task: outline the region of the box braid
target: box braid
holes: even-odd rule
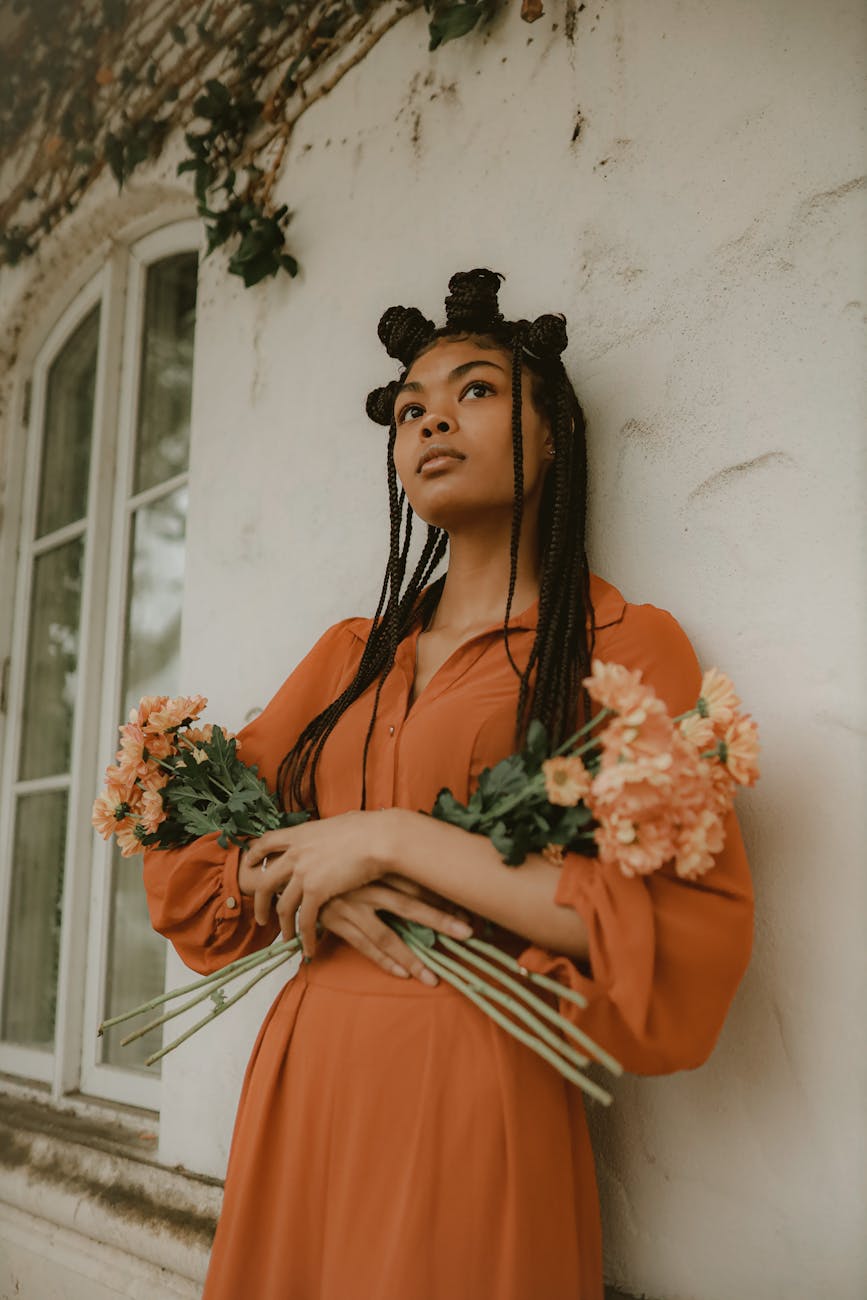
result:
[[[441,339],[472,337],[479,345],[506,351],[512,358],[512,435],[515,490],[510,543],[510,575],[503,629],[505,652],[519,680],[514,746],[522,746],[531,719],[544,723],[552,747],[561,743],[590,712],[590,701],[580,682],[589,674],[596,634],[585,545],[587,494],[585,424],[582,410],[560,359],[567,342],[564,317],[545,314],[534,321],[505,321],[496,301],[502,275],[482,268],[452,276],[446,301],[446,325],[438,329],[415,308],[390,307],[380,319],[378,333],[388,352],[403,364],[401,377],[368,394],[368,417],[389,429],[386,464],[389,510],[389,553],[378,602],[355,677],[337,698],[309,722],[279,767],[277,787],[284,808],[310,808],[319,816],[315,777],[322,748],[342,714],[376,680],[377,685],[363,751],[360,807],[365,809],[367,757],[384,682],[394,663],[398,646],[419,616],[426,628],[443,592],[445,574],[427,585],[447,550],[446,531],[429,524],[419,560],[403,591],[414,513],[398,484],[393,454],[396,437],[395,397],[414,360]],[[509,646],[509,622],[515,587],[523,508],[522,371],[525,365],[531,377],[533,401],[549,420],[555,455],[543,488],[539,519],[541,561],[538,627],[526,668],[520,671]],[[537,668],[531,699],[530,675]]]

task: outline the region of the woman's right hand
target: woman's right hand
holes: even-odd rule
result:
[[[473,932],[471,926],[457,917],[424,901],[413,892],[387,884],[374,882],[334,897],[319,911],[318,920],[322,927],[343,939],[387,972],[400,978],[414,977],[431,987],[439,982],[436,976],[376,913],[380,909],[419,923],[457,939],[467,939]]]

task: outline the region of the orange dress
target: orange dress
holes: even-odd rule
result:
[[[325,934],[312,961],[285,984],[263,1023],[245,1075],[224,1187],[226,1192],[202,1300],[603,1300],[599,1203],[582,1093],[442,980],[434,989],[389,975],[335,936]],[[709,1056],[748,960],[752,941],[752,892],[738,824],[732,815],[725,847],[712,871],[694,883],[679,880],[670,869],[633,879],[576,853],[567,855],[554,897],[583,916],[590,935],[589,967],[513,938],[524,965],[552,975],[588,996],[586,1010],[562,1000],[559,1006],[630,1071],[652,1074],[697,1067]],[[418,622],[402,642],[384,686],[368,757],[368,806],[428,810],[443,785],[465,802],[480,771],[511,752],[518,685],[497,626],[470,638],[448,658],[410,708]],[[192,969],[207,973],[273,940],[277,927],[256,927],[250,901],[237,889],[238,848],[223,850],[207,835],[183,849],[145,853],[144,872],[152,921]],[[278,763],[310,719],[353,678],[371,621],[357,616],[330,626],[263,711],[241,732],[244,755],[274,787]],[[696,702],[701,671],[687,637],[670,614],[651,605],[629,605],[612,585],[593,575],[591,593],[597,620],[596,657],[641,670],[675,715]],[[316,780],[323,817],[359,808],[362,751],[374,685],[341,718],[322,753]],[[513,619],[510,646],[517,663],[527,662],[539,601]]]

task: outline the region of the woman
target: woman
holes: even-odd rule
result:
[[[701,673],[687,638],[668,612],[632,603],[588,568],[584,548],[586,486],[583,414],[559,358],[567,340],[561,316],[506,323],[496,305],[500,276],[482,269],[452,277],[442,330],[413,309],[391,308],[380,321],[380,338],[403,365],[401,377],[369,395],[368,414],[389,428],[387,463],[391,524],[390,558],[375,618],[348,618],[328,629],[266,708],[241,734],[244,753],[289,806],[314,808],[319,818],[224,852],[210,835],[181,850],[145,854],[145,877],[153,922],[194,970],[209,972],[283,934],[302,937],[306,961],[280,993],[263,1024],[246,1073],[204,1300],[602,1300],[599,1202],[581,1092],[421,965],[377,913],[384,909],[459,936],[485,924],[524,963],[586,994],[586,1011],[562,1000],[559,1007],[633,1072],[658,1073],[698,1066],[712,1049],[750,953],[753,895],[735,817],[715,867],[695,883],[667,870],[632,879],[574,852],[559,864],[534,853],[518,869],[506,867],[489,840],[424,815],[444,785],[465,802],[480,771],[519,747],[531,717],[543,720],[555,745],[574,731],[589,706],[581,685],[592,656],[640,670],[675,715],[695,704]],[[413,516],[429,526],[420,561],[405,584]],[[446,576],[428,583],[449,543]]]

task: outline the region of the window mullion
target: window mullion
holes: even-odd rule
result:
[[[133,478],[137,407],[139,395],[146,267],[127,255],[125,266],[126,289],[124,310],[115,335],[124,341],[119,361],[120,383],[117,412],[116,461],[111,522],[111,560],[107,581],[102,687],[99,703],[99,752],[110,762],[118,748],[117,715],[123,669],[126,606],[133,514],[129,507]],[[85,1026],[96,1026],[102,1018],[109,935],[113,846],[92,835],[93,868],[90,885],[90,907],[85,998]],[[158,1110],[159,1102],[159,1079],[124,1079],[122,1070],[108,1072],[100,1062],[98,1039],[85,1033],[81,1049],[82,1089],[92,1096],[105,1096]]]
[[[120,345],[123,304],[123,251],[116,248],[100,275],[101,312],[88,495],[88,524],[83,573],[78,680],[73,739],[62,913],[53,1089],[55,1098],[80,1087],[83,1002],[81,995],[86,969],[86,936],[90,925],[88,903],[93,834],[89,813],[96,793],[92,776],[99,763],[92,720],[99,710],[104,636],[102,626],[110,548],[104,544],[110,533],[120,361]]]

